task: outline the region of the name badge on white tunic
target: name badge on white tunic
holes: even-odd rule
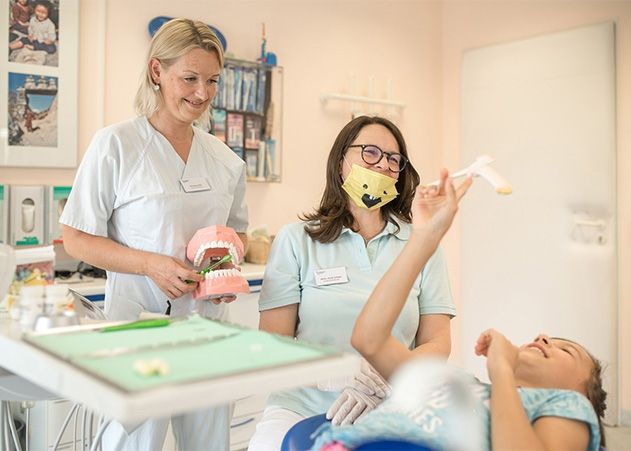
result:
[[[323,286],[344,283],[348,282],[348,278],[345,266],[344,267],[331,268],[316,270],[314,272],[316,284],[319,286]]]
[[[211,187],[206,178],[202,177],[195,177],[193,178],[181,179],[180,182],[185,192],[190,193],[211,190]]]

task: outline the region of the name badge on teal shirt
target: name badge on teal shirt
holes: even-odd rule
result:
[[[347,283],[348,279],[347,273],[345,267],[339,267],[335,268],[331,268],[315,270],[314,272],[316,284],[318,286],[323,286],[336,284]]]

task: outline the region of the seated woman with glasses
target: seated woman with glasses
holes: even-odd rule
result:
[[[418,173],[409,161],[405,141],[399,129],[391,122],[383,118],[362,116],[352,120],[339,133],[328,156],[325,191],[317,209],[303,217],[301,222],[288,225],[281,229],[275,238],[266,269],[259,304],[261,329],[311,342],[332,346],[346,352],[354,352],[350,342],[353,326],[374,287],[402,250],[412,231],[410,210],[415,191],[420,181]],[[271,395],[262,418],[250,443],[250,451],[279,450],[285,434],[294,424],[305,418],[326,412],[335,424],[350,424],[376,406],[389,393],[389,385],[365,361],[360,374],[346,380],[332,380],[317,387],[302,388]],[[393,330],[393,336],[418,356],[429,356],[447,359],[450,352],[450,321],[455,313],[443,253],[438,248],[414,282]]]

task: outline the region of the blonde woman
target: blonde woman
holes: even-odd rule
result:
[[[185,246],[197,229],[211,225],[226,225],[235,229],[244,240],[248,222],[245,200],[245,164],[225,144],[192,124],[208,114],[223,64],[223,50],[217,36],[204,23],[183,19],[174,19],[163,25],[153,38],[135,103],[138,117],[103,129],[94,136],[78,171],[74,185],[61,219],[65,249],[74,257],[106,270],[108,275],[105,293],[105,313],[112,320],[135,319],[144,311],[183,315],[195,308],[201,315],[225,320],[227,313],[226,303],[235,298],[223,298],[215,303],[203,302],[196,306],[191,294],[194,288],[201,277],[185,263]],[[228,450],[230,407],[223,406],[201,412],[171,418],[174,433],[180,450]],[[105,450],[161,450],[170,418],[149,420],[131,432],[114,422],[104,435]]]

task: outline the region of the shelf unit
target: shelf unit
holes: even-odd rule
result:
[[[407,105],[404,102],[396,101],[388,99],[384,99],[372,97],[351,95],[347,94],[337,93],[322,93],[320,97],[321,101],[324,103],[330,100],[340,100],[352,102],[356,102],[370,104],[384,105],[396,107],[403,108]]]
[[[248,181],[263,182],[280,182],[282,171],[282,115],[283,93],[283,67],[273,66],[261,63],[230,58],[226,58],[222,74],[214,100],[209,131],[223,141],[246,162]]]

